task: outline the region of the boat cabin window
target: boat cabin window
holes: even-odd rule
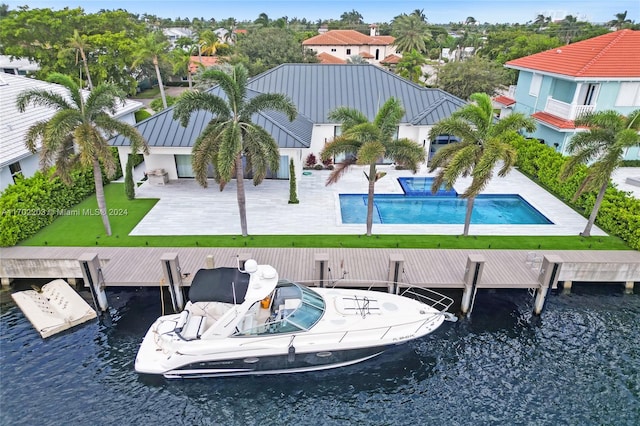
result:
[[[320,295],[307,288],[288,281],[280,281],[273,294],[271,305],[266,314],[267,318],[263,320],[258,319],[257,323],[254,327],[241,329],[236,335],[256,335],[288,333],[308,330],[317,323],[324,313],[325,307],[324,301]],[[256,318],[261,318],[264,313],[256,312]]]

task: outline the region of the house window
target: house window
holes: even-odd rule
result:
[[[23,176],[22,170],[19,162],[16,162],[9,165],[9,169],[11,174],[11,176],[15,184],[15,178],[18,176]]]
[[[376,49],[375,54],[375,60],[378,61],[379,59],[380,50],[378,49]]]
[[[635,107],[640,106],[640,82],[622,82],[619,86],[619,92],[616,101],[615,106],[620,107]]]
[[[349,55],[351,55],[351,49],[349,48],[346,49],[346,54]]]
[[[331,52],[335,52],[338,50],[335,48],[331,48]]]
[[[529,94],[536,97],[538,96],[541,86],[542,80],[542,76],[539,74],[533,74],[529,90]]]

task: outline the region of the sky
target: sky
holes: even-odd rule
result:
[[[535,20],[538,15],[550,16],[554,19],[561,19],[568,14],[593,23],[606,22],[615,19],[615,14],[628,11],[627,18],[640,23],[640,0],[442,0],[404,1],[384,0],[352,1],[322,0],[154,0],[113,0],[109,1],[99,0],[0,0],[12,9],[22,5],[27,5],[31,8],[49,8],[57,10],[67,7],[72,8],[81,7],[88,13],[94,13],[102,9],[123,9],[136,14],[148,13],[164,18],[200,18],[221,20],[231,17],[241,20],[255,20],[260,13],[266,13],[272,20],[283,16],[303,18],[313,21],[320,19],[339,19],[343,12],[355,10],[362,15],[366,23],[389,22],[396,16],[402,13],[410,13],[416,9],[423,9],[429,23],[464,22],[468,16],[481,23],[524,23]]]

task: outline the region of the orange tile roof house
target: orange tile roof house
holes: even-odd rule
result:
[[[581,113],[614,110],[622,114],[628,114],[640,107],[640,31],[636,31],[625,29],[506,62],[505,66],[520,71],[512,105],[507,105],[514,110],[530,115],[536,119],[538,127],[533,136],[556,148],[559,152],[566,153],[566,147],[573,135],[584,130],[575,126],[574,121]],[[640,149],[632,148],[626,154],[625,159],[640,159]],[[494,99],[505,106],[512,99]]]
[[[377,27],[374,25],[370,25],[370,35],[366,35],[354,30],[337,30],[323,31],[318,35],[306,40],[302,43],[304,47],[315,51],[322,63],[336,63],[334,57],[345,62],[352,56],[358,55],[364,58],[370,63],[377,65],[386,57],[397,53],[396,48],[394,44],[395,38],[391,36],[383,36],[377,35]]]

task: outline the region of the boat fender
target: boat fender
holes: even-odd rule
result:
[[[295,348],[293,345],[288,347],[288,354],[287,361],[290,362],[294,362],[295,360]]]
[[[261,302],[261,307],[264,309],[268,309],[270,304],[270,296],[266,296]]]

